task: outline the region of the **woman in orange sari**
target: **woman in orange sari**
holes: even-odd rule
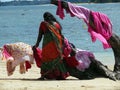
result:
[[[41,74],[41,78],[44,79],[66,79],[69,74],[66,69],[63,63],[62,48],[63,41],[63,37],[61,33],[61,30],[62,28],[60,24],[51,13],[47,12],[45,12],[43,16],[44,17],[44,21],[42,21],[39,28],[39,32],[36,44],[33,46],[33,50],[38,47],[40,42],[43,36],[42,51],[42,57]]]

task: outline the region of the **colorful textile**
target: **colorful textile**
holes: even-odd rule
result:
[[[58,0],[58,7],[56,13],[57,16],[58,14],[60,18],[63,19],[65,17],[63,8],[62,8],[61,4],[61,0]]]
[[[84,19],[84,20],[87,24],[89,21],[90,10],[84,7],[80,6],[78,6],[69,2],[68,1],[69,10],[67,10],[65,11],[71,15],[71,17],[77,16],[76,17],[80,19]],[[59,14],[59,17],[64,17],[64,12],[62,6],[61,8],[61,4],[60,3],[59,5],[60,1],[58,1],[58,7],[56,12],[58,16]],[[58,14],[58,12],[59,12],[59,13]]]
[[[9,44],[4,45],[2,55],[3,53],[4,61],[7,61],[7,69],[8,75],[12,75],[15,69],[15,67],[21,64],[21,66],[24,66],[20,68],[23,70],[20,70],[21,74],[26,72],[24,71],[27,71],[27,69],[31,68],[31,64],[35,63],[34,62],[33,54],[32,47],[30,45],[20,42],[17,43]]]
[[[96,38],[100,40],[103,44],[104,49],[109,48],[111,47],[109,43],[107,41],[112,35],[112,24],[110,20],[107,15],[103,14],[104,13],[95,12],[91,11],[91,15],[92,15],[94,19],[95,29],[90,26],[92,25],[88,24],[88,31],[90,34],[93,42],[97,41],[96,40]]]
[[[106,15],[102,13],[91,11],[89,9],[79,6],[72,4],[68,2],[70,12],[75,16],[79,18],[79,19],[83,19],[88,26],[88,32],[90,33],[92,41],[95,42],[96,40],[96,38],[102,42],[103,46],[104,49],[109,48],[111,47],[107,41],[111,36],[112,34],[112,25],[110,20],[107,15]],[[95,27],[95,29],[92,28],[89,21],[90,13],[93,17],[94,21],[93,20]]]
[[[69,2],[68,1],[69,10],[67,11],[72,17],[75,16],[80,19],[83,19],[87,25],[88,27],[88,32],[90,33],[92,41],[95,42],[96,40],[97,39],[101,41],[103,45],[103,47],[104,49],[111,48],[110,44],[106,41],[111,37],[112,33],[112,24],[110,20],[107,15],[106,15],[102,13],[92,11],[84,7],[80,6],[78,6]],[[92,28],[90,24],[89,19],[90,15],[91,15],[93,16],[95,29]],[[61,14],[58,15],[62,16]],[[62,9],[61,12],[63,12]]]
[[[40,31],[41,29],[44,33],[43,43],[42,48],[42,60],[41,69],[41,73],[44,77],[45,75],[47,79],[57,79],[58,77],[62,77],[60,78],[65,79],[68,75],[68,73],[62,61],[62,37],[60,32],[58,28],[46,22],[42,22],[40,28],[41,26]],[[55,73],[56,71],[57,73],[57,74]],[[45,28],[46,27],[48,28]]]
[[[71,45],[70,45],[68,40],[65,38],[64,38],[63,51],[63,55],[66,57],[68,57],[70,54],[72,50],[71,49]]]
[[[69,72],[67,72],[66,68],[62,60],[58,60],[61,59],[59,57],[53,60],[54,61],[47,63],[49,62],[45,63],[47,62],[43,63],[42,62],[41,71],[41,75],[48,79],[65,79],[69,76]]]
[[[74,68],[76,67],[78,70],[83,72],[84,70],[85,72],[85,69],[89,68],[91,62],[90,57],[94,58],[93,52],[92,54],[91,52],[79,49],[77,49],[77,51],[75,55],[76,56],[64,57],[64,59],[69,67]]]
[[[89,20],[90,10],[84,7],[73,4],[69,2],[68,1],[69,11],[70,9],[69,13],[72,15],[70,16],[75,16],[80,19],[82,19],[87,23],[85,24],[89,23]]]
[[[78,49],[78,50],[75,56],[76,60],[80,63],[75,67],[81,71],[83,71],[88,68],[89,68],[90,62],[91,64],[90,57],[94,58],[94,57],[93,53],[83,50]]]
[[[2,58],[3,56],[2,60],[14,60],[12,56],[9,54],[7,50],[6,45],[4,45],[3,47],[2,56],[3,54]]]
[[[79,63],[76,59],[75,56],[71,56],[69,57],[64,57],[64,59],[66,62],[66,63],[68,66],[73,68],[79,65]]]
[[[55,27],[51,25],[49,25],[49,24],[45,22],[47,27],[48,27],[49,31],[48,32],[43,30],[42,28],[41,31],[42,29],[45,34],[44,35],[42,50],[42,62],[47,62],[51,61],[56,58],[60,56],[62,53],[62,36],[60,35],[60,31]]]
[[[40,68],[41,66],[42,60],[41,62],[42,57],[41,52],[42,54],[42,50],[38,48],[35,48],[37,49],[33,52],[36,63],[37,67]]]

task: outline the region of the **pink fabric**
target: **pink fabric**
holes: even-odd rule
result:
[[[80,19],[83,19],[88,26],[88,32],[90,33],[92,41],[95,42],[96,40],[97,39],[101,41],[103,45],[103,47],[104,49],[111,48],[110,44],[106,41],[111,37],[112,33],[112,24],[110,20],[107,15],[106,15],[102,13],[90,11],[90,10],[84,7],[80,6],[78,6],[69,2],[68,1],[69,11],[66,12],[70,13],[71,16],[75,16]],[[94,18],[94,22],[96,29],[93,29],[89,24],[89,20],[90,12]],[[63,12],[63,13],[57,14],[61,16],[63,15],[64,12],[62,10],[60,11]]]
[[[69,10],[67,10],[65,11],[71,15],[71,17],[77,16],[75,17],[78,17],[80,19],[84,19],[84,20],[87,24],[89,22],[89,18],[90,10],[84,7],[80,6],[78,6],[69,2],[68,1]],[[60,18],[63,19],[65,17],[63,8],[62,8],[60,0],[58,0],[58,7],[56,13],[57,16],[58,14]]]
[[[75,56],[76,60],[80,63],[75,67],[81,71],[83,71],[87,68],[88,68],[91,62],[89,58],[89,57],[93,57],[94,59],[94,57],[93,53],[86,51],[82,50],[78,50],[78,51]]]
[[[65,38],[64,39],[64,44],[63,51],[63,55],[66,57],[68,57],[71,52],[71,45],[70,45],[68,40]]]
[[[4,45],[3,48],[3,53],[2,51],[3,59],[4,60],[15,60],[13,58],[7,51],[6,45]]]
[[[90,10],[83,7],[74,5],[75,4],[68,3],[69,7],[71,13],[77,17],[84,20],[88,26],[88,31],[90,34],[93,42],[97,41],[96,40],[96,38],[102,42],[104,49],[111,48],[110,44],[106,41],[111,37],[112,33],[112,24],[110,20],[107,16],[108,15],[102,14],[104,13],[95,12],[91,11],[92,16],[94,17],[94,22],[96,27],[95,31],[89,24],[89,20]]]
[[[60,18],[63,19],[65,17],[63,8],[62,8],[61,4],[61,0],[58,0],[58,7],[56,13],[57,16],[58,14]]]
[[[89,24],[88,27],[88,31],[90,34],[93,42],[97,41],[96,40],[96,38],[100,40],[103,44],[104,49],[109,48],[111,47],[109,43],[106,41],[111,37],[112,33],[112,24],[108,17],[104,14],[103,13],[95,12],[91,12],[92,15],[94,19],[94,22],[96,29],[93,29]]]
[[[90,29],[89,27],[89,32],[91,36],[92,42],[95,42],[96,40],[97,39],[101,41],[103,45],[103,48],[106,49],[111,47],[107,41],[101,34],[97,33],[94,31],[90,30]]]
[[[90,10],[84,7],[73,4],[69,2],[68,3],[68,4],[70,12],[68,12],[72,15],[70,16],[75,16],[80,19],[83,19],[87,24],[89,21]]]

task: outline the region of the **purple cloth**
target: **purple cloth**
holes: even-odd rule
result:
[[[94,57],[93,53],[92,53],[88,51],[78,49],[78,50],[75,56],[76,59],[79,63],[76,67],[78,70],[83,71],[89,67],[91,62],[89,58],[90,57],[94,58]]]
[[[76,5],[77,4],[73,4],[69,2],[68,3],[68,4],[70,12],[66,11],[69,13],[70,13],[71,16],[75,16],[80,19],[82,19],[87,23],[85,24],[89,23],[89,20],[90,10],[84,7]]]

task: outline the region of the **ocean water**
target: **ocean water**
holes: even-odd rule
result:
[[[54,5],[48,4],[46,5],[40,5],[22,6],[4,6],[0,7],[0,47],[7,43],[22,42],[29,43],[27,44],[34,45],[35,43],[37,38],[38,32],[38,30],[40,23],[43,19],[43,13],[47,11],[51,12],[57,19],[61,24],[63,28],[62,33],[63,31],[64,36],[68,38],[70,42],[72,42],[76,47],[87,50],[94,52],[92,53],[113,52],[111,51],[113,50],[109,49],[104,50],[102,45],[100,41],[97,40],[95,43],[92,43],[91,38],[88,32],[87,31],[87,27],[85,23],[81,20],[75,17],[70,17],[70,15],[69,14],[65,14],[65,18],[62,20],[57,16],[56,15],[56,11],[57,7]],[[120,3],[108,3],[104,4],[77,4],[86,7],[92,10],[101,12],[107,14],[108,16],[111,20],[113,24],[113,32],[114,32],[119,35],[120,35]],[[40,46],[41,48],[41,43]]]

